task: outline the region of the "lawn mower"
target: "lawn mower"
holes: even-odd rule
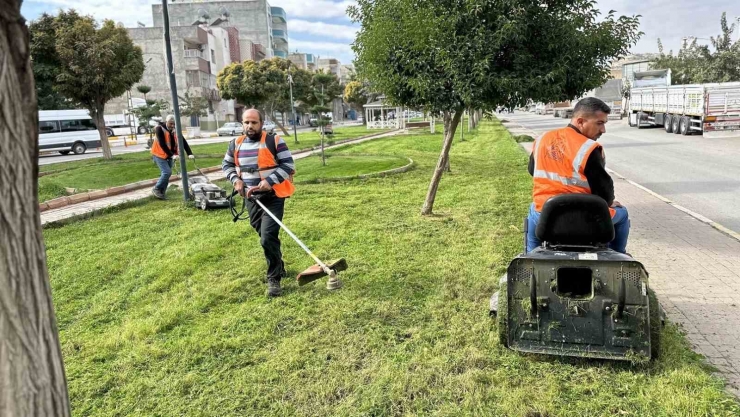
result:
[[[190,197],[193,201],[195,207],[204,210],[211,208],[229,208],[229,199],[225,190],[211,182],[208,178],[196,165],[195,167],[200,176],[188,176],[188,189]]]
[[[544,206],[535,232],[542,245],[528,253],[526,249],[527,221],[524,222],[525,250],[510,262],[506,274],[499,280],[499,289],[490,300],[490,313],[497,318],[499,339],[502,345],[516,351],[541,354],[620,360],[639,362],[656,358],[660,349],[661,312],[657,299],[648,282],[648,274],[644,266],[629,255],[610,250],[607,245],[614,237],[614,229],[606,202],[601,197],[585,194],[562,194],[549,199]]]

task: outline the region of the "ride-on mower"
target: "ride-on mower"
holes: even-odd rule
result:
[[[607,244],[614,239],[614,229],[606,202],[601,197],[585,194],[563,194],[549,199],[543,207],[535,235],[544,243],[530,252],[526,251],[527,222],[524,223],[525,251],[511,261],[506,274],[500,280],[499,290],[490,300],[491,315],[497,317],[499,338],[504,346],[517,351],[552,355],[638,361],[656,358],[660,348],[661,312],[656,296],[649,287],[648,274],[643,265],[628,255],[609,249]]]

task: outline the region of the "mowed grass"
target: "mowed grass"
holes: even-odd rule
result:
[[[232,223],[228,211],[185,209],[177,200],[147,202],[60,227],[44,229],[53,294],[74,415],[83,416],[153,415],[235,416],[355,416],[437,415],[460,416],[739,416],[740,408],[671,324],[665,329],[661,359],[648,366],[602,361],[564,359],[515,353],[498,345],[495,321],[488,318],[488,300],[509,260],[520,251],[521,237],[518,230],[530,199],[531,180],[526,171],[527,156],[497,123],[487,122],[461,142],[456,139],[451,155],[452,172],[443,176],[432,217],[418,215],[441,147],[441,135],[419,134],[391,137],[344,148],[342,154],[377,154],[409,156],[417,163],[416,169],[400,175],[341,183],[301,185],[286,206],[285,223],[322,258],[346,257],[350,269],[340,274],[345,288],[328,293],[322,281],[300,288],[291,280],[284,281],[284,297],[272,300],[265,298],[265,265],[258,238],[246,222]],[[289,275],[294,275],[313,263],[286,234],[281,235]]]
[[[159,170],[152,160],[148,151],[115,156],[112,160],[105,160],[101,158],[40,166],[40,172],[57,171],[39,178],[39,202],[45,201],[66,195],[65,188],[73,188],[83,190],[102,189],[159,177]],[[194,170],[196,165],[201,168],[220,165],[222,160],[219,156],[224,154],[228,146],[226,142],[191,146],[196,158],[196,162],[188,161],[188,170]],[[368,134],[379,133],[383,131],[369,131],[363,126],[338,127],[332,141],[350,139]],[[319,144],[319,135],[315,132],[299,133],[300,145],[294,145],[292,138],[285,138],[289,146],[293,151],[308,149]],[[359,174],[373,171],[358,171]]]
[[[363,174],[376,173],[404,166],[410,163],[408,159],[400,156],[386,155],[349,155],[337,152],[327,152],[326,159],[326,165],[322,165],[322,160],[320,155],[315,155],[296,161],[296,173],[294,180],[298,183],[341,177],[351,177]]]

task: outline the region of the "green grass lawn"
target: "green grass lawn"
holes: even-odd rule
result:
[[[527,155],[496,122],[487,122],[461,142],[457,138],[451,153],[452,172],[444,175],[435,204],[436,216],[422,217],[419,213],[441,144],[441,135],[417,134],[372,141],[343,149],[342,154],[386,154],[412,157],[418,166],[405,174],[359,181],[298,186],[296,195],[287,202],[285,221],[321,258],[346,257],[350,269],[340,275],[346,286],[337,292],[325,291],[323,281],[300,288],[291,280],[286,280],[283,297],[269,301],[265,296],[264,261],[257,237],[246,222],[233,223],[227,210],[202,211],[183,207],[178,200],[150,201],[44,231],[53,294],[74,415],[83,416],[148,415],[243,416],[445,415],[452,416],[739,416],[740,408],[692,351],[673,324],[664,329],[662,358],[648,367],[604,361],[562,359],[514,353],[498,345],[495,322],[488,317],[488,300],[508,262],[521,248],[520,225],[530,199],[531,180],[526,171]],[[292,276],[313,262],[283,233],[284,259]]]
[[[151,159],[149,151],[144,151],[116,156],[111,161],[100,158],[40,166],[41,172],[58,171],[39,178],[39,202],[45,201],[66,195],[65,187],[85,190],[112,187],[158,177],[160,172]],[[194,145],[192,149],[197,158],[200,154],[209,156],[197,159],[196,164],[202,168],[220,165],[222,157],[211,157],[224,154],[229,144],[223,142],[214,144]],[[378,133],[383,131],[369,131],[363,126],[350,126],[336,129],[336,133],[333,138],[327,140],[338,141],[363,136],[367,134]],[[289,148],[308,149],[318,144],[320,140],[318,133],[314,132],[299,133],[300,145],[293,145],[292,138],[286,138]],[[367,168],[366,164],[356,169],[358,173],[374,172],[360,170]],[[188,169],[192,170],[196,166],[188,160]]]
[[[317,155],[302,159],[297,161],[295,181],[299,183],[309,181],[313,181],[320,178],[330,178],[356,176],[358,175],[379,172],[401,167],[409,163],[407,159],[399,156],[381,155],[346,155],[342,153],[337,153],[327,152],[326,166],[322,166],[321,156]]]

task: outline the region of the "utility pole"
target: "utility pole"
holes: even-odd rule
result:
[[[162,0],[164,27],[164,38],[166,54],[167,69],[168,69],[175,121],[179,153],[182,154],[184,151],[184,141],[182,133],[182,128],[180,118],[180,113],[178,100],[176,80],[174,70],[170,40],[170,30],[167,0]],[[180,163],[182,184],[183,198],[185,202],[189,202],[189,192],[188,188],[186,158],[180,157]]]
[[[293,124],[294,130],[294,139],[296,144],[300,143],[299,142],[297,134],[297,125],[296,127],[297,121],[296,116],[295,103],[293,100],[293,93],[292,91],[293,79],[291,74],[288,74],[288,80],[290,88],[290,99],[292,111]]]

